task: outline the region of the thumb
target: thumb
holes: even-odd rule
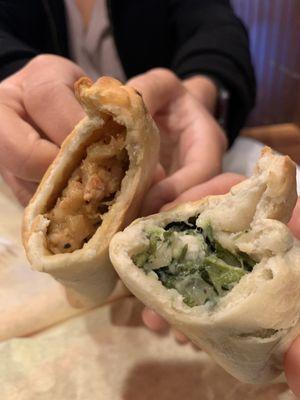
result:
[[[286,354],[284,362],[284,367],[287,381],[289,386],[296,396],[300,396],[300,335],[292,344]]]
[[[144,216],[156,213],[160,210],[163,205],[172,201],[176,196],[175,189],[172,184],[169,177],[167,177],[157,183],[151,187],[144,200],[143,205],[141,211],[141,215]]]
[[[127,85],[131,86],[142,94],[145,103],[152,117],[158,111],[164,108],[170,101],[186,92],[186,90],[174,73],[169,70],[161,68],[157,68],[151,70],[146,73],[137,76],[131,79],[127,83]]]
[[[168,210],[178,204],[190,201],[196,201],[201,199],[207,196],[224,194],[228,193],[232,186],[237,184],[242,181],[246,177],[233,173],[223,173],[205,182],[195,186],[189,189],[184,192],[174,201],[163,206],[162,211]]]

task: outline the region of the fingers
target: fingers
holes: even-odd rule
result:
[[[298,337],[293,343],[286,354],[284,362],[285,372],[288,384],[293,392],[298,396],[300,396],[300,337]]]
[[[180,81],[171,71],[161,68],[151,69],[149,72],[137,76],[128,81],[127,84],[133,87],[142,94],[145,103],[151,115],[153,115],[160,110],[174,98],[186,92]]]
[[[77,103],[72,90],[73,84],[84,72],[74,63],[61,57],[50,55],[42,55],[35,58],[22,69],[1,83],[0,92],[0,116],[1,120],[0,133],[0,148],[3,149],[0,164],[14,176],[20,179],[36,182],[40,180],[49,165],[55,157],[59,146],[65,137],[84,114],[81,106]],[[49,141],[43,138],[48,137]]]
[[[222,162],[222,155],[226,147],[226,143],[223,132],[206,110],[199,106],[191,96],[183,95],[180,101],[177,99],[173,104],[174,109],[164,115],[158,113],[156,119],[163,132],[169,132],[169,139],[177,139],[177,146],[172,156],[172,160],[169,170],[170,175],[165,179],[152,187],[146,197],[142,213],[145,215],[156,212],[165,204],[174,201],[180,194],[197,185],[210,179],[221,172]],[[168,148],[166,149],[169,153],[173,151]]]
[[[162,180],[166,177],[166,175],[165,171],[163,167],[159,162],[158,164],[155,171],[152,184],[154,185]]]
[[[300,198],[298,198],[292,217],[288,225],[289,225],[289,227],[292,231],[295,236],[299,239],[300,239]]]
[[[171,168],[170,183],[176,190],[175,193],[176,197],[185,191],[194,186],[206,181],[221,172],[222,164],[222,158],[225,148],[224,133],[208,112],[204,108],[197,105],[189,96],[185,96],[180,109],[176,110],[177,115],[184,110],[185,112],[177,122],[176,126],[178,130],[177,134],[179,139],[177,151],[174,155],[174,159],[177,160],[177,164]],[[176,132],[176,127],[172,126],[174,132]]]
[[[0,165],[10,172],[13,175],[22,179],[37,182],[41,179],[47,168],[56,155],[58,150],[57,146],[44,139],[41,139],[37,131],[26,122],[20,118],[17,113],[5,106],[0,106],[0,118],[1,122],[0,129],[0,144],[1,152]]]
[[[205,76],[197,75],[186,79],[183,84],[191,94],[213,114],[215,113],[216,106],[218,94],[218,89],[216,84],[213,80]]]
[[[168,328],[168,323],[161,317],[158,314],[151,310],[147,308],[145,308],[142,313],[142,318],[144,323],[149,329],[159,333],[164,333]]]
[[[166,178],[166,173],[162,165],[159,162],[153,177],[152,186],[149,191],[147,195],[144,199],[140,213],[143,216],[151,214],[158,211],[160,207],[162,202],[161,198],[167,196],[166,190],[164,188],[165,184],[162,186],[158,184]]]
[[[49,139],[60,146],[66,136],[71,132],[74,127],[85,115],[83,109],[74,96],[73,87],[75,81],[84,74],[82,70],[69,61],[58,57],[53,58],[48,56],[43,57],[34,61],[27,67],[29,70],[26,77],[22,82],[23,100],[24,106],[26,111],[34,123]]]
[[[152,187],[151,187],[144,200],[141,211],[142,216],[150,215],[159,211],[163,205],[172,201],[176,197],[177,189],[170,178],[167,178],[157,183]]]
[[[189,340],[184,334],[177,330],[173,329],[172,332],[176,340],[179,344],[184,344],[189,343]]]
[[[144,199],[140,213],[143,216],[149,215],[158,212],[161,207],[165,204],[173,200],[176,196],[176,189],[168,177],[158,182],[152,186],[147,194]]]
[[[197,185],[186,191],[184,191],[184,183],[177,182],[177,178],[179,181],[184,178],[184,171],[180,170],[175,175],[176,175],[174,180],[174,176],[164,179],[152,187],[145,198],[141,212],[142,215],[148,215],[157,212],[161,209],[163,211],[173,207],[177,204],[189,201],[193,201],[201,199],[203,197],[210,195],[224,194],[228,192],[232,186],[238,183],[244,179],[241,175],[230,173],[221,174],[204,183]]]
[[[64,84],[60,82],[53,83],[51,82],[46,82],[38,86],[28,88],[24,93],[24,105],[28,114],[41,131],[53,142],[60,146],[67,135],[72,131],[74,127],[85,115],[83,109],[77,101],[72,90]]]
[[[216,195],[225,194],[234,186],[246,178],[238,174],[230,173],[225,173],[217,176],[206,182],[196,186],[190,189],[183,193],[174,201],[164,205],[162,210],[166,210],[171,208],[175,206],[176,204],[180,204],[189,201],[195,201],[200,199],[209,195]]]
[[[17,178],[7,171],[3,169],[0,168],[0,172],[4,180],[11,189],[13,192],[15,196],[21,204],[21,205],[25,207],[27,205],[37,188],[37,184],[31,183],[33,182],[28,182],[21,179]]]
[[[147,308],[145,308],[142,313],[142,318],[145,325],[151,330],[157,333],[166,333],[169,327],[168,323],[160,316],[155,312]],[[176,329],[172,329],[172,333],[179,344],[185,344],[190,343],[189,339],[182,333]],[[197,351],[199,348],[193,345]]]

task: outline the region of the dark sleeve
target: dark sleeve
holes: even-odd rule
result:
[[[50,53],[63,55],[67,54],[66,34],[63,3],[62,1],[54,0],[25,0],[0,0],[0,81],[14,73],[21,68],[34,57],[42,53]]]
[[[38,54],[34,49],[29,47],[0,27],[0,81],[4,79],[14,73],[20,69],[33,57]]]
[[[172,68],[182,79],[198,74],[205,74],[214,78],[222,84],[230,93],[230,98],[228,118],[226,129],[230,144],[234,140],[244,123],[249,112],[254,105],[255,101],[256,88],[255,77],[250,54],[248,36],[246,29],[234,13],[228,0],[169,0],[172,35],[175,37],[176,48]]]

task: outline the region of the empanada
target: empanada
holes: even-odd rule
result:
[[[113,235],[128,224],[137,216],[143,197],[151,182],[158,158],[159,146],[159,134],[154,122],[145,107],[141,95],[131,87],[122,84],[113,78],[103,77],[93,84],[88,78],[81,78],[75,85],[75,95],[84,108],[87,115],[74,129],[64,142],[58,155],[48,170],[25,211],[23,226],[23,241],[28,259],[33,267],[40,271],[49,273],[68,288],[69,296],[80,306],[98,304],[104,300],[114,288],[117,276],[109,260],[108,245]]]
[[[289,158],[272,154],[271,149],[265,148],[252,177],[233,187],[227,195],[211,196],[196,202],[183,204],[163,213],[136,220],[122,232],[116,234],[110,243],[110,258],[124,283],[138,298],[190,338],[192,342],[204,349],[226,370],[241,381],[252,383],[262,383],[271,380],[281,373],[284,352],[300,330],[300,246],[285,224],[289,221],[297,198],[295,174],[295,166]]]

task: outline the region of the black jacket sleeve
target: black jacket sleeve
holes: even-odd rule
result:
[[[0,77],[0,81],[19,69],[29,60],[33,57],[38,54],[37,50],[32,47],[27,45],[20,37],[24,29],[24,22],[20,21],[20,12],[18,12],[18,6],[17,2],[0,1]]]
[[[37,55],[43,53],[50,53],[68,56],[68,49],[66,27],[63,4],[63,2],[55,0],[25,0],[0,0],[0,81],[12,74],[21,68],[31,59]]]
[[[207,74],[217,79],[230,92],[230,98],[227,128],[227,133],[230,143],[236,137],[255,101],[255,78],[250,56],[248,36],[243,24],[235,15],[228,0],[169,0],[171,24],[176,45],[175,54],[171,66],[182,79],[197,74]]]

